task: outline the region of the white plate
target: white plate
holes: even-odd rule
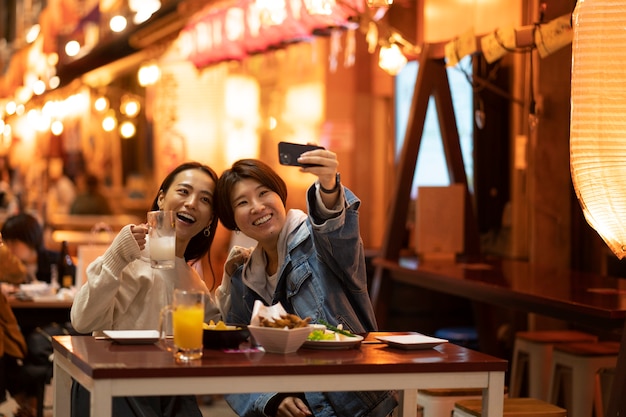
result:
[[[376,338],[381,341],[389,345],[387,346],[402,349],[427,349],[432,348],[440,344],[448,342],[448,340],[444,339],[436,338],[420,334],[414,334],[410,335],[403,335],[377,336]]]
[[[363,336],[357,335],[351,337],[339,334],[339,340],[322,340],[312,341],[308,340],[304,342],[303,347],[318,349],[347,349],[359,346],[363,340]]]
[[[114,341],[121,344],[153,344],[159,340],[159,332],[156,330],[121,330],[117,331],[113,330],[106,330],[102,332],[108,337]]]

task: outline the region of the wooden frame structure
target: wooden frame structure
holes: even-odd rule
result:
[[[410,199],[410,194],[423,133],[425,119],[430,97],[434,96],[450,182],[463,184],[466,190],[465,207],[465,227],[464,240],[465,256],[476,257],[480,255],[478,228],[473,206],[469,193],[466,171],[464,166],[445,62],[443,56],[443,44],[425,44],[422,48],[408,123],[398,168],[398,172],[380,256],[385,260],[397,261],[402,248],[400,236],[404,233]],[[376,266],[370,292],[379,323],[385,323],[387,314],[387,300],[391,283],[382,266]]]
[[[402,241],[399,237],[405,231],[411,189],[422,137],[425,119],[430,97],[434,97],[441,131],[445,156],[451,183],[464,183],[466,190],[464,247],[467,259],[480,258],[480,243],[477,223],[472,202],[470,198],[466,174],[464,167],[448,78],[442,52],[443,44],[425,44],[422,49],[409,119],[398,168],[396,181],[380,256],[385,261],[398,262]],[[626,321],[622,333],[621,345],[615,374],[607,408],[605,410],[605,417],[617,417],[626,415],[626,402],[622,398],[626,388]],[[379,325],[384,327],[387,317],[391,279],[384,266],[379,263],[376,267],[372,281],[370,293]]]

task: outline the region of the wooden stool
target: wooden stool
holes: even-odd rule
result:
[[[510,397],[520,397],[524,374],[527,373],[527,382],[528,397],[549,401],[549,394],[550,368],[552,361],[552,353],[554,345],[558,343],[597,341],[597,336],[578,331],[564,330],[556,330],[552,331],[522,331],[516,333],[510,379]]]
[[[559,407],[541,400],[530,398],[505,398],[503,406],[503,417],[566,417],[567,411]],[[455,405],[454,411],[452,417],[480,417],[482,414],[482,400],[471,399],[458,401]]]
[[[605,368],[615,368],[620,347],[620,342],[581,342],[555,345],[553,353],[550,382],[550,401],[556,404],[559,400],[559,395],[563,391],[564,406],[570,411],[569,417],[590,417],[595,404],[595,413],[598,417],[604,415],[602,396],[600,392],[600,376],[599,371]],[[560,389],[563,381],[566,385],[566,389]]]
[[[458,401],[468,399],[478,399],[482,397],[482,389],[471,389],[419,389],[417,395],[417,402],[422,408],[422,417],[450,417],[454,409],[455,403]]]

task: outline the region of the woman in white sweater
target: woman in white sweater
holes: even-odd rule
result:
[[[109,248],[87,268],[87,281],[76,294],[71,311],[71,322],[77,332],[98,334],[104,330],[137,330],[158,329],[160,312],[163,307],[171,303],[174,289],[201,289],[207,293],[205,321],[220,319],[219,312],[205,283],[189,264],[207,255],[214,238],[218,220],[214,213],[214,192],[218,177],[210,167],[194,162],[179,165],[165,178],[153,203],[152,210],[172,210],[176,212],[176,263],[174,269],[151,269],[148,253],[148,229],[146,224],[125,226],[116,237]],[[132,397],[116,398],[113,403],[113,416],[202,416],[193,395],[172,397]],[[80,384],[73,383],[72,416],[88,416],[89,394]]]

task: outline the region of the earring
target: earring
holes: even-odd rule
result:
[[[210,236],[211,232],[209,226],[205,227],[205,228],[203,232],[204,236],[208,238]]]
[[[235,229],[235,233],[238,235],[239,235],[241,231],[240,230],[237,226]]]

